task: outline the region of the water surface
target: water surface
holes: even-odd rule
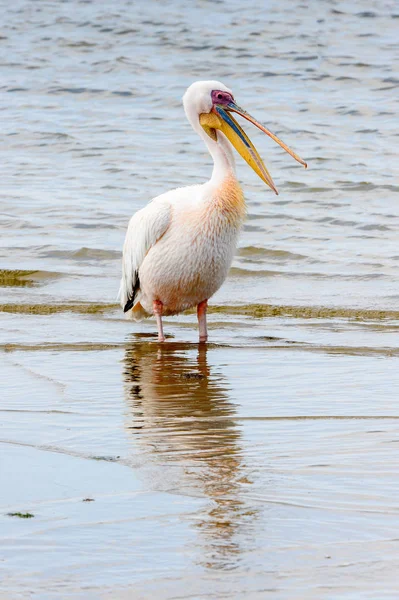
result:
[[[399,286],[397,144],[398,78],[394,68],[398,53],[398,11],[394,2],[268,2],[209,2],[30,2],[19,0],[3,8],[0,108],[3,126],[0,273],[0,374],[4,390],[0,413],[1,597],[16,598],[153,598],[393,599],[398,596],[398,486],[397,469],[399,360]],[[310,163],[306,172],[267,137],[245,125],[272,174],[281,195],[275,197],[238,158],[238,174],[246,193],[248,217],[228,280],[210,303],[210,344],[199,348],[194,313],[164,320],[168,341],[162,348],[156,341],[154,322],[128,323],[116,305],[122,243],[129,217],[155,195],[173,187],[205,181],[211,170],[210,158],[185,119],[180,98],[192,80],[213,77],[232,87],[237,100]],[[8,516],[19,511],[35,514],[31,520]]]

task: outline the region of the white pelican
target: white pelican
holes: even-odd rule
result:
[[[277,194],[277,190],[269,173],[252,143],[231,113],[235,112],[245,118],[271,137],[292,156],[306,167],[306,163],[301,159],[280,140],[235,103],[232,91],[218,81],[197,81],[188,88],[183,98],[184,109],[189,122],[205,143],[214,161],[214,165],[211,179],[204,184],[178,188],[156,197],[146,206],[134,214],[129,223],[123,250],[123,270],[120,288],[121,307],[135,320],[154,314],[157,322],[159,342],[165,341],[162,323],[162,315],[174,315],[192,307],[197,306],[200,342],[207,341],[206,309],[208,299],[219,289],[226,277],[235,252],[237,239],[246,214],[246,208],[242,190],[236,177],[234,156],[230,143],[265,183]]]

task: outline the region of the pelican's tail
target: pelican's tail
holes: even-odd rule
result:
[[[130,310],[126,313],[128,317],[129,318],[135,321],[140,321],[145,318],[149,316],[150,316],[145,310],[142,306],[140,302],[136,302],[132,309]]]
[[[146,317],[150,316],[141,305],[140,300],[141,294],[139,290],[137,294],[134,303],[130,309],[126,310],[126,303],[128,302],[128,298],[125,283],[122,277],[117,298],[124,309],[125,314],[126,318],[131,320],[140,321]]]

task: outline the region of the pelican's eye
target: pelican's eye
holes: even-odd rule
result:
[[[227,92],[220,90],[213,90],[211,94],[212,102],[215,105],[227,105],[231,102],[235,102],[231,94]]]

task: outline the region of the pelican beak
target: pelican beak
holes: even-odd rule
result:
[[[216,105],[212,108],[211,113],[200,115],[200,122],[205,131],[214,139],[217,140],[215,129],[219,129],[223,133],[238,152],[263,181],[277,194],[278,193],[271,176],[253,144],[242,128],[230,113],[234,112],[240,115],[252,123],[269,136],[296,160],[306,167],[308,165],[283,142],[244,110],[232,102],[224,106]]]

